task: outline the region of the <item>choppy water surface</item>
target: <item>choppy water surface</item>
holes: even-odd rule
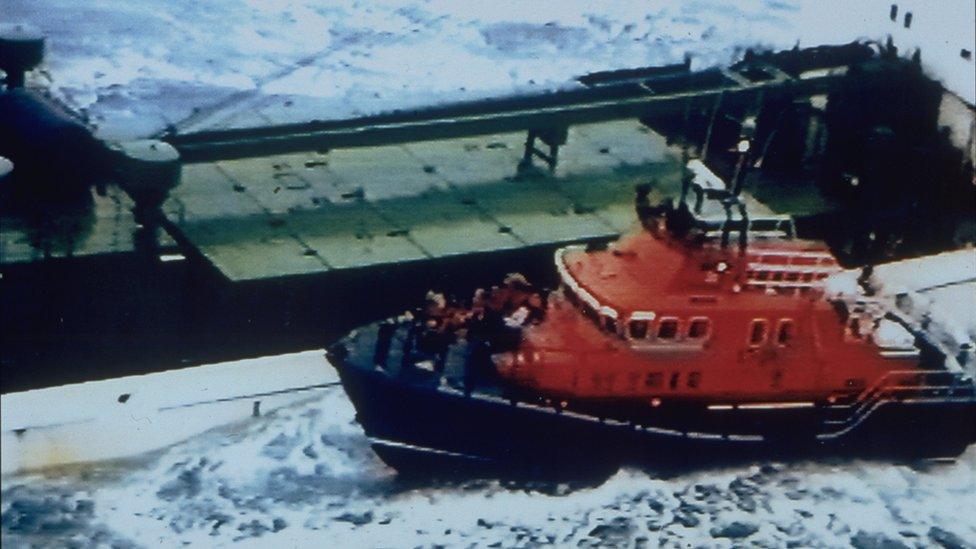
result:
[[[374,457],[342,390],[335,389],[308,401],[235,426],[212,431],[160,452],[134,460],[7,477],[2,481],[2,530],[4,546],[185,546],[239,545],[261,547],[302,545],[348,547],[481,546],[502,547],[569,546],[726,547],[746,543],[759,546],[976,547],[976,446],[954,463],[904,465],[878,462],[764,463],[663,476],[652,471],[623,469],[601,483],[540,483],[474,479],[447,481],[403,480]]]
[[[338,388],[305,403],[203,435],[139,459],[2,478],[3,547],[239,545],[261,547],[487,546],[491,547],[578,546],[734,546],[976,547],[976,446],[952,464],[895,464],[874,462],[766,463],[665,475],[627,468],[596,484],[509,482],[495,480],[403,481],[373,456],[344,394]],[[757,0],[735,3],[667,0],[648,7],[636,2],[593,8],[583,2],[512,2],[479,11],[451,2],[278,2],[104,2],[95,7],[76,2],[13,0],[5,16],[38,24],[52,36],[47,75],[52,93],[90,116],[105,136],[146,136],[203,110],[214,112],[198,124],[253,125],[241,112],[260,112],[262,123],[349,115],[522,91],[558,88],[585,71],[674,62],[691,52],[699,65],[726,63],[747,46],[790,47],[800,36],[804,45],[878,35],[890,2],[828,2],[829,8],[807,9],[822,4]],[[969,15],[958,20],[970,30]]]
[[[49,51],[43,73],[35,79],[72,108],[87,115],[103,137],[114,139],[144,137],[174,124],[181,131],[337,118],[515,93],[535,93],[564,87],[585,72],[681,62],[687,53],[696,68],[730,63],[748,47],[785,48],[883,37],[893,32],[906,52],[926,33],[924,63],[963,97],[973,98],[971,67],[960,60],[959,47],[972,49],[973,5],[969,0],[941,0],[936,10],[913,4],[915,33],[907,33],[888,18],[891,0],[821,0],[813,3],[796,0],[666,0],[593,4],[582,0],[459,2],[448,0],[271,0],[212,0],[208,2],[107,0],[95,3],[60,0],[4,0],[0,22],[29,22],[49,34]]]

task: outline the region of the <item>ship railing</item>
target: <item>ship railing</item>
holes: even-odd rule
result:
[[[945,341],[933,336],[931,331],[923,322],[912,317],[898,308],[896,304],[884,306],[885,317],[901,325],[916,338],[916,345],[926,347],[932,352],[941,356],[943,360],[943,367],[948,371],[962,374],[965,370],[957,357],[956,353],[952,352]]]
[[[748,253],[749,264],[757,266],[784,267],[789,267],[818,270],[825,269],[832,273],[841,270],[834,258],[829,252],[823,251],[781,250],[768,250]]]
[[[963,377],[955,373],[942,370],[893,370],[880,377],[870,386],[855,396],[854,400],[848,403],[835,404],[832,408],[839,409],[851,408],[870,400],[883,391],[896,387],[942,386],[947,385],[953,386],[960,383]]]
[[[892,402],[903,402],[911,400],[924,400],[942,402],[976,399],[976,386],[972,381],[957,373],[940,370],[901,370],[889,372],[870,387],[858,395],[852,403],[836,404],[827,407],[833,417],[826,418],[823,422],[825,429],[819,436],[823,438],[831,438],[843,435],[859,425],[882,406]]]
[[[795,279],[784,276],[771,277],[767,280],[759,279],[751,279],[746,282],[747,287],[764,289],[768,288],[775,289],[809,289],[821,286],[824,276],[811,274],[808,276],[803,275]]]
[[[600,329],[618,335],[618,319],[619,313],[613,308],[603,304],[585,288],[575,280],[566,265],[564,256],[568,251],[584,249],[580,246],[569,246],[556,250],[554,257],[557,270],[564,288],[564,293],[568,299],[582,311],[584,315],[594,321]]]
[[[900,325],[908,331],[915,339],[915,347],[930,351],[930,356],[939,356],[942,360],[941,366],[945,371],[962,373],[966,371],[956,353],[951,350],[946,342],[934,336],[925,318],[919,319],[913,317],[898,307],[898,296],[883,295],[875,296],[859,295],[842,295],[831,297],[829,301],[843,307],[846,316],[845,320],[856,317],[859,321],[861,329],[871,326],[860,321],[869,320],[878,321],[882,319],[887,319]],[[872,335],[869,331],[861,334],[861,337]],[[902,295],[912,295],[911,291]]]
[[[786,264],[784,265],[753,262],[749,262],[747,266],[748,271],[757,273],[764,272],[772,272],[789,273],[804,274],[808,273],[813,274],[832,274],[839,271],[839,267],[835,266],[799,265]]]
[[[556,268],[562,283],[573,292],[576,297],[595,311],[600,311],[603,306],[593,295],[579,284],[571,274],[566,265],[564,256],[568,252],[576,250],[582,250],[583,246],[567,246],[556,250],[554,259]]]
[[[746,273],[747,287],[763,289],[782,289],[805,290],[822,286],[824,278],[841,270],[833,256],[826,252],[808,251],[782,251],[778,250],[750,255]]]
[[[792,250],[770,249],[751,249],[747,252],[750,260],[762,262],[778,258],[786,260],[787,264],[801,264],[794,262],[800,259],[811,264],[818,265],[836,265],[836,260],[830,252],[825,250]]]
[[[696,225],[705,230],[705,237],[709,240],[719,240],[726,230],[741,230],[745,226],[748,235],[753,238],[764,239],[792,239],[796,233],[793,220],[790,216],[763,216],[761,217],[751,217],[747,220],[737,219],[718,221],[705,218],[695,218]]]

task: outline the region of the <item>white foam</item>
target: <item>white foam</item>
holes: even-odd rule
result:
[[[787,48],[795,45],[839,44],[865,38],[883,41],[890,33],[904,51],[921,45],[926,68],[967,101],[973,103],[973,67],[959,56],[960,48],[973,43],[973,4],[965,0],[940,3],[938,9],[915,2],[904,3],[901,11],[915,10],[912,30],[888,20],[889,0],[792,3],[755,0],[726,4],[702,1],[621,2],[595,7],[588,2],[544,0],[479,3],[387,1],[366,3],[344,0],[323,5],[305,0],[252,1],[203,8],[183,2],[155,3],[114,0],[97,7],[77,7],[60,18],[50,18],[33,3],[12,5],[12,16],[38,25],[50,34],[52,46],[47,62],[54,90],[76,107],[92,109],[108,128],[123,128],[112,120],[127,110],[160,111],[153,124],[176,120],[231,93],[252,90],[260,96],[275,94],[343,99],[340,103],[326,102],[296,114],[296,119],[331,118],[468,99],[563,88],[585,72],[680,62],[687,53],[693,56],[693,69],[728,63],[738,58],[745,47]],[[182,85],[179,97],[152,98],[152,87]],[[83,16],[88,25],[72,24]],[[376,95],[384,101],[362,100]],[[231,112],[209,120],[229,118]]]

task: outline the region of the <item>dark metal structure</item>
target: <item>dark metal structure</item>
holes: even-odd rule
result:
[[[861,187],[888,183],[885,159],[910,157],[893,151],[883,126],[889,125],[902,145],[936,133],[930,81],[889,47],[861,43],[748,55],[732,67],[691,71],[691,63],[595,73],[581,77],[576,89],[463,103],[349,119],[159,135],[155,142],[107,143],[37,89],[21,88],[20,74],[36,65],[37,37],[19,32],[0,36],[0,65],[9,75],[0,96],[0,154],[14,165],[0,191],[15,189],[18,201],[0,201],[0,262],[5,286],[0,307],[4,332],[3,391],[100,378],[204,362],[319,347],[355,325],[405,306],[405,298],[433,285],[462,294],[511,270],[544,275],[549,248],[571,242],[607,241],[632,221],[633,188],[651,178],[677,177],[659,159],[655,172],[649,144],[654,132],[695,149],[718,168],[741,159],[730,148],[755,123],[749,162],[763,161],[763,172],[779,163],[789,169],[826,157],[829,175],[866,174]],[[867,209],[823,222],[839,234],[851,232],[841,222],[865,217]],[[868,164],[842,153],[861,149],[867,141],[879,151]],[[828,144],[805,149],[812,128],[829,128]],[[383,185],[411,190],[396,196],[377,196]],[[435,140],[429,149],[430,159],[418,153],[418,142]],[[811,107],[811,99],[830,96],[826,110]],[[587,136],[594,123],[607,123],[600,131]],[[479,145],[464,140],[492,135]]]
[[[898,69],[898,64],[882,58],[869,44],[851,44],[772,54],[752,54],[731,68],[715,68],[693,72],[688,63],[664,67],[596,73],[579,79],[587,88],[456,104],[449,106],[336,121],[323,121],[245,129],[236,129],[158,136],[173,145],[187,163],[304,151],[369,146],[522,131],[528,132],[525,160],[538,155],[552,167],[557,162],[558,148],[565,140],[565,129],[574,125],[623,119],[676,117],[686,118],[692,110],[733,110],[759,106],[770,95],[796,97],[830,93],[844,84],[848,67],[859,64],[875,83],[883,82],[890,72]],[[537,137],[551,149],[547,154],[534,148]],[[859,78],[858,86],[871,85]]]

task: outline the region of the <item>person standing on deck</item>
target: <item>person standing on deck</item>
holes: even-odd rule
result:
[[[489,366],[491,353],[490,348],[490,311],[483,308],[469,319],[466,337],[467,343],[463,375],[464,395],[469,396],[475,387],[483,382],[486,370]]]
[[[377,335],[377,341],[374,356],[374,365],[385,368],[387,364],[393,336],[396,330],[397,324],[389,320],[385,320],[379,324]]]
[[[655,208],[651,205],[649,196],[651,191],[651,183],[643,183],[636,186],[635,191],[635,211],[637,218],[645,228],[651,228],[650,225],[652,223],[656,224],[655,215]]]
[[[401,375],[409,371],[413,364],[413,349],[416,341],[420,333],[421,323],[422,309],[418,309],[417,315],[412,314],[409,310],[403,316],[408,325],[407,332],[404,342],[401,359],[400,370]]]

